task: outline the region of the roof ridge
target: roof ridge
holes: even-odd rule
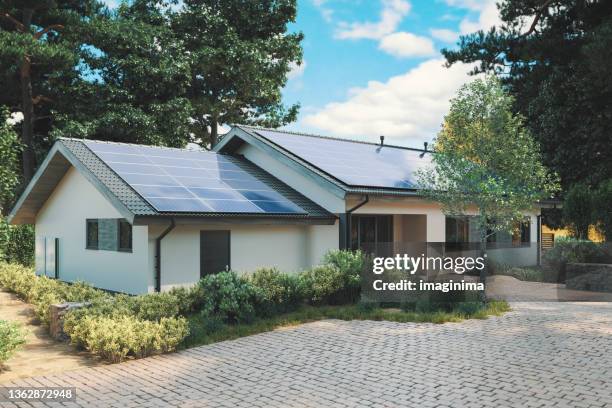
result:
[[[242,128],[242,127],[251,129],[256,130],[263,130],[281,133],[291,134],[301,136],[309,137],[353,143],[364,144],[376,146],[380,146],[380,143],[359,140],[347,138],[336,137],[316,134],[294,131],[278,129],[247,125],[238,124],[233,126]],[[387,147],[424,152],[431,153],[431,150],[428,150],[405,146],[396,145],[392,144],[383,144],[383,147]]]
[[[58,140],[67,140],[81,142],[87,142],[87,141],[99,143],[103,143],[116,145],[133,146],[141,146],[160,149],[161,150],[178,150],[183,151],[204,152],[217,153],[210,150],[203,149],[199,150],[194,150],[187,148],[181,148],[164,146],[152,145],[141,143],[131,143],[111,141],[94,139],[77,138],[67,137],[59,137]]]

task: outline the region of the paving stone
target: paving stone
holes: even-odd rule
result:
[[[326,320],[140,360],[120,364],[86,368],[55,375],[15,380],[3,385],[22,386],[77,386],[77,401],[64,406],[171,407],[405,407],[612,407],[612,303],[544,303],[512,303],[513,311],[500,317],[439,325],[431,324]],[[0,403],[1,407],[31,405]]]

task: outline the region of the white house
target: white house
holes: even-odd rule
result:
[[[424,201],[415,186],[414,171],[430,162],[430,152],[391,145],[361,142],[236,125],[211,152],[74,139],[57,140],[8,218],[12,224],[36,224],[36,272],[67,281],[83,280],[101,288],[135,294],[168,289],[175,286],[193,284],[203,275],[230,268],[241,273],[274,266],[286,272],[298,271],[319,263],[326,251],[335,248],[362,248],[378,252],[400,252],[426,242],[457,243],[478,241],[468,218],[447,218],[438,205]],[[511,260],[520,264],[537,264],[539,256],[539,207],[535,206],[518,234],[497,237],[503,244],[496,258],[502,262]]]

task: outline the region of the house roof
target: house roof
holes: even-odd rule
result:
[[[415,174],[417,170],[426,166],[431,162],[431,151],[386,144],[381,144],[316,135],[247,126],[237,124],[215,148],[215,150],[228,153],[233,151],[240,145],[236,141],[241,140],[267,148],[299,164],[301,168],[317,175],[345,193],[393,195],[414,195],[418,192]]]
[[[287,219],[326,223],[333,222],[335,216],[271,175],[243,158],[237,158],[213,152],[200,152],[188,150],[63,138],[57,141],[9,215],[9,221],[14,224],[33,223],[37,213],[70,167],[75,167],[131,222],[167,217],[186,219],[219,218],[278,220]],[[128,166],[139,166],[135,163],[123,163],[117,157],[131,157],[142,160],[148,156],[157,157],[156,164],[151,163],[149,168],[159,172],[166,168],[177,168],[188,177],[218,184],[210,188],[190,188],[179,181],[180,177],[155,176],[150,174],[140,176],[152,181],[135,183]],[[176,193],[190,189],[192,203],[203,202],[202,207],[174,207],[173,203],[180,202]],[[171,162],[185,160],[185,154],[191,163],[198,163],[202,158],[219,167],[189,167]],[[151,190],[163,195],[170,190],[173,196],[162,204],[151,195]],[[221,200],[214,201],[214,208],[207,204],[211,193],[221,193]],[[258,185],[254,191],[234,184],[243,181]],[[244,209],[225,205],[233,201],[244,202]],[[238,176],[224,180],[226,171]],[[131,155],[127,150],[139,149],[142,153]],[[168,185],[167,180],[172,180],[176,185]],[[197,199],[193,193],[197,189]],[[226,208],[216,209],[220,205]],[[118,149],[122,152],[113,152]]]

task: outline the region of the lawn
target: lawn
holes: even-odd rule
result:
[[[190,334],[183,342],[182,346],[186,348],[229,340],[274,330],[278,328],[297,325],[324,319],[389,321],[398,322],[437,323],[460,322],[466,319],[485,319],[491,316],[499,316],[511,310],[509,304],[504,301],[492,300],[487,302],[485,307],[473,313],[447,312],[440,311],[432,312],[418,312],[404,311],[394,308],[377,308],[368,309],[358,305],[336,306],[305,306],[296,311],[269,318],[263,318],[257,319],[250,323],[230,324],[203,319],[197,315],[189,317]]]

